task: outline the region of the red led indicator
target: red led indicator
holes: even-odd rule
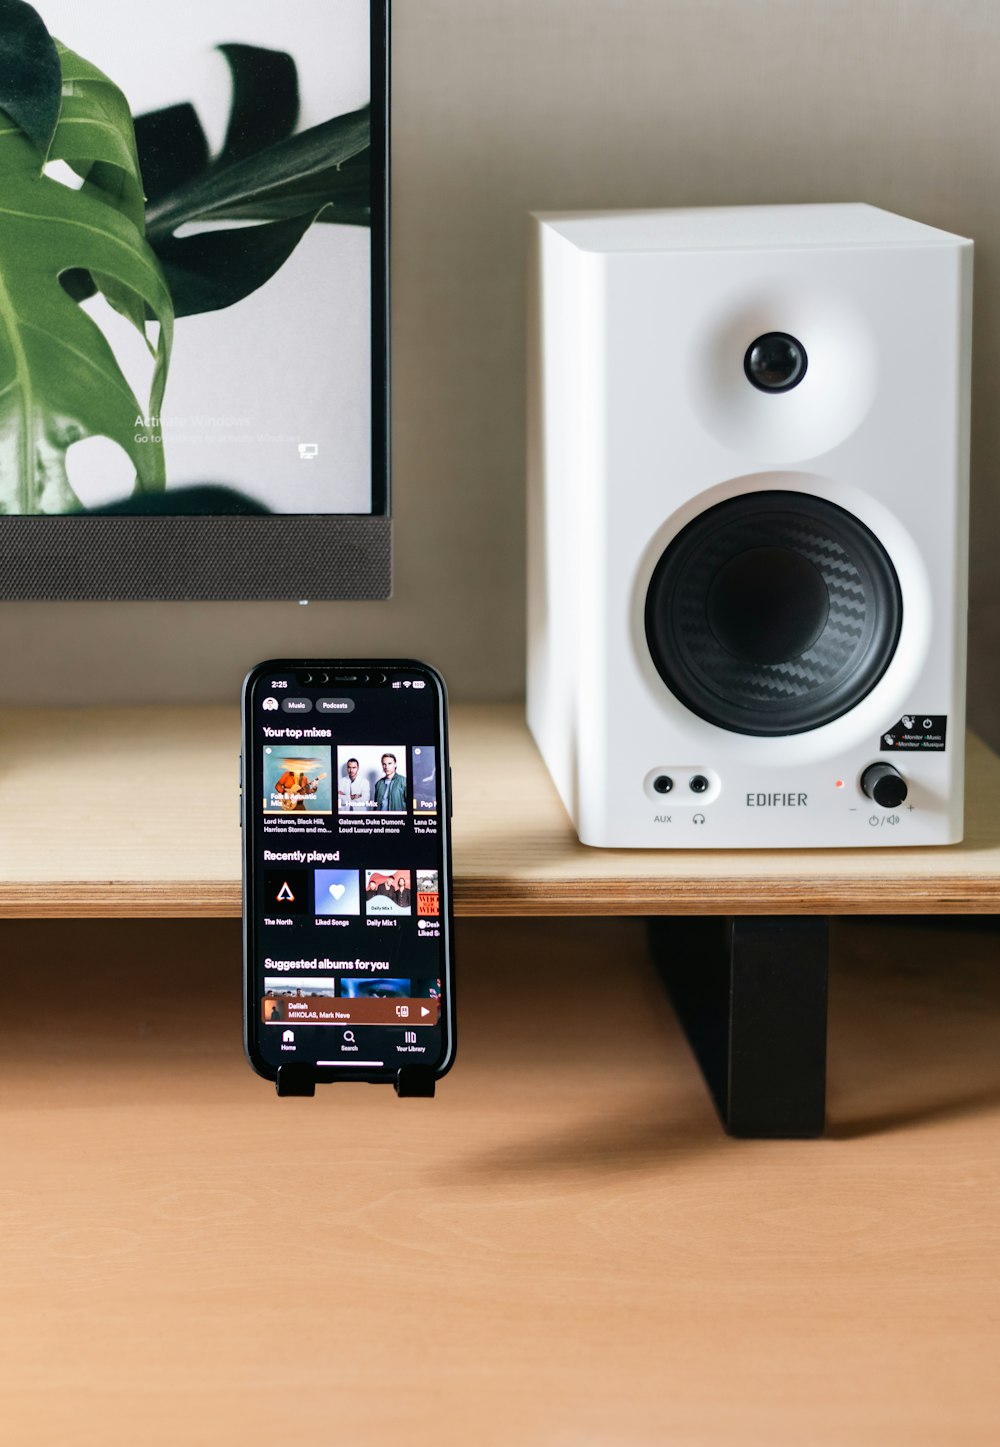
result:
[[[844,781],[839,779],[838,779],[835,784],[836,789],[842,789],[844,786]]]

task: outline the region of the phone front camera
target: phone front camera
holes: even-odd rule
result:
[[[303,684],[311,684],[313,681],[313,675],[310,673],[305,673],[301,676],[301,680]]]
[[[760,336],[747,349],[744,359],[744,371],[749,381],[759,390],[772,393],[788,391],[800,383],[806,373],[808,361],[805,349],[799,341],[788,333],[772,332]]]
[[[318,676],[318,680],[321,684],[325,684],[329,682],[329,676],[327,673],[323,673]]]

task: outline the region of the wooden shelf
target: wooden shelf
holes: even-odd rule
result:
[[[969,741],[970,793],[965,843],[948,848],[808,851],[600,851],[580,846],[525,726],[521,706],[455,706],[452,718],[455,797],[455,912],[480,916],[696,914],[1000,914],[1000,760],[973,736]],[[240,913],[240,856],[237,811],[238,710],[221,707],[0,712],[0,917],[226,917]]]

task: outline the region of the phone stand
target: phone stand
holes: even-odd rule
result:
[[[288,1064],[278,1067],[276,1079],[276,1092],[279,1097],[305,1097],[314,1096],[316,1091],[316,1073],[312,1066]],[[429,1098],[435,1095],[436,1076],[432,1068],[414,1065],[400,1068],[393,1083],[397,1096],[411,1098]]]
[[[434,1097],[436,1080],[433,1069],[423,1066],[414,1065],[400,1068],[393,1085],[399,1097]]]
[[[302,1096],[314,1096],[316,1087],[315,1074],[310,1066],[288,1064],[278,1067],[276,1079],[276,1092],[279,1097]]]

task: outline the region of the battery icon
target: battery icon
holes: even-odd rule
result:
[[[425,681],[421,680],[414,680],[412,684],[413,688],[417,689],[421,689],[425,687]]]

